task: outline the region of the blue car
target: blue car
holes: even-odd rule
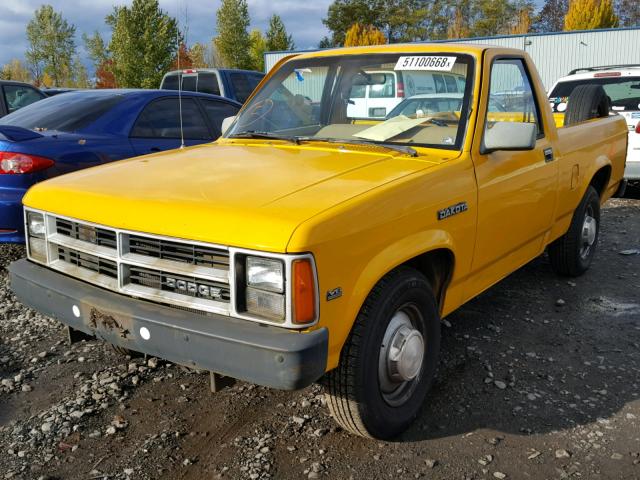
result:
[[[28,188],[38,182],[77,170],[131,157],[177,148],[181,145],[180,110],[178,92],[154,90],[80,90],[52,97],[30,105],[0,119],[0,243],[22,243],[24,239],[23,217],[21,201]],[[214,95],[191,92],[182,92],[182,132],[187,146],[213,141],[220,136],[222,119],[238,114],[241,103]]]

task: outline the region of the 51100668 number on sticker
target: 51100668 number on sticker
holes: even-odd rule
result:
[[[420,70],[443,71],[451,71],[455,63],[456,57],[448,56],[400,56],[394,69],[397,70]]]

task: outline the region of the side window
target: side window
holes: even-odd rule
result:
[[[174,90],[178,90],[179,85],[179,81],[180,75],[178,74],[173,74],[165,76],[164,80],[162,84],[162,89]]]
[[[366,85],[354,85],[351,87],[351,91],[349,97],[352,98],[365,98],[366,89]]]
[[[434,74],[433,76],[436,88],[436,93],[446,93],[446,88],[444,80],[441,74]]]
[[[141,138],[180,139],[180,110],[177,98],[167,98],[155,101],[147,105],[137,120],[132,130],[131,137]],[[199,108],[194,100],[189,98],[182,98],[182,105],[184,139],[197,140],[206,140],[211,138],[208,128]]]
[[[395,98],[395,76],[391,73],[385,73],[385,83],[377,85],[369,85],[369,98]]]
[[[444,77],[447,89],[447,93],[457,93],[457,87],[455,79],[455,77],[448,75],[444,75]]]
[[[233,73],[229,76],[234,89],[236,98],[238,102],[244,103],[251,93],[252,93],[253,89],[247,78],[247,75],[243,73]]]
[[[5,98],[9,114],[17,110],[44,98],[38,91],[31,87],[19,85],[4,85],[4,90]]]
[[[197,91],[198,74],[183,74],[182,77],[182,91]]]
[[[542,132],[539,112],[535,102],[534,93],[522,59],[498,59],[492,64],[489,94],[489,113],[487,117],[487,121],[519,122],[536,123],[539,136]],[[491,106],[499,105],[504,109],[499,111]]]
[[[209,100],[200,100],[205,110],[207,116],[214,130],[214,137],[216,138],[221,135],[221,130],[222,122],[225,118],[237,115],[239,109],[235,106],[224,102]]]
[[[198,91],[204,93],[212,94],[216,95],[220,95],[220,89],[218,79],[216,73],[210,72],[203,72],[198,74]]]
[[[456,77],[458,82],[459,90],[459,92],[465,92],[466,82],[465,78],[460,77]]]

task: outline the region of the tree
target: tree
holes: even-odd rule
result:
[[[625,27],[629,27],[640,26],[640,5],[637,0],[617,0],[616,5],[616,12],[620,22],[620,26]]]
[[[34,16],[27,26],[27,36],[29,47],[25,55],[35,81],[39,83],[45,73],[50,77],[53,86],[59,86],[64,77],[64,73],[71,70],[72,60],[76,54],[75,35],[76,27],[68,22],[49,5],[43,5],[35,11]]]
[[[122,88],[158,88],[164,74],[170,67],[175,57],[178,45],[182,39],[179,33],[176,20],[160,9],[157,0],[133,0],[131,7],[123,6],[114,8],[113,12],[105,20],[112,30],[112,34],[108,49],[110,53],[110,60],[109,67],[114,76],[115,83]]]
[[[472,9],[471,0],[466,0],[461,2],[453,7],[453,22],[447,27],[447,38],[455,39],[466,38],[471,36]]]
[[[473,26],[473,36],[493,36],[495,35],[509,33],[512,21],[516,15],[516,6],[508,0],[477,0],[475,6],[476,12],[476,19]]]
[[[210,53],[207,45],[202,43],[195,43],[189,50],[189,56],[192,62],[193,68],[206,68],[211,66],[208,60]]]
[[[32,79],[29,71],[22,62],[18,59],[13,59],[9,62],[0,69],[0,78],[4,80],[11,80],[24,82],[29,83]]]
[[[113,71],[113,59],[107,59],[96,69],[95,76],[95,88],[102,89],[117,88],[117,85]]]
[[[564,30],[568,31],[577,30],[585,30],[605,28],[613,28],[618,26],[619,22],[614,10],[612,0],[571,0],[569,6],[565,19]]]
[[[377,45],[382,45],[387,43],[384,34],[376,28],[370,25],[363,25],[356,23],[346,32],[344,47],[358,46]]]
[[[184,43],[181,43],[176,56],[173,61],[170,68],[173,70],[180,69],[188,69],[193,67],[193,61],[191,57],[191,52]]]
[[[267,50],[267,46],[266,39],[258,29],[253,29],[250,35],[250,54],[252,62],[252,69],[259,71],[264,71],[264,54]]]
[[[566,16],[568,8],[569,0],[546,0],[544,5],[536,17],[533,27],[534,31],[543,33],[556,32],[562,31],[564,27],[564,17]]]
[[[269,27],[266,33],[266,50],[270,51],[294,50],[295,46],[291,35],[287,34],[285,26],[280,16],[273,14],[269,22]]]
[[[531,31],[532,23],[532,10],[528,8],[523,8],[519,10],[513,24],[510,29],[510,34],[525,34]]]
[[[218,35],[215,40],[215,44],[227,67],[235,68],[250,69],[252,65],[252,61],[250,53],[250,41],[249,34],[247,30],[250,24],[247,2],[246,0],[222,0],[221,5],[217,12],[217,29]]]
[[[327,17],[322,21],[332,33],[330,43],[335,46],[344,44],[347,30],[354,24],[371,25],[382,31],[390,42],[410,41],[423,38],[430,32],[429,20],[435,13],[440,11],[444,0],[335,0],[328,8]],[[323,40],[322,45],[326,46],[329,42]]]

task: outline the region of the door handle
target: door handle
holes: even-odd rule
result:
[[[553,148],[548,148],[544,150],[544,157],[545,163],[548,163],[554,160]]]

